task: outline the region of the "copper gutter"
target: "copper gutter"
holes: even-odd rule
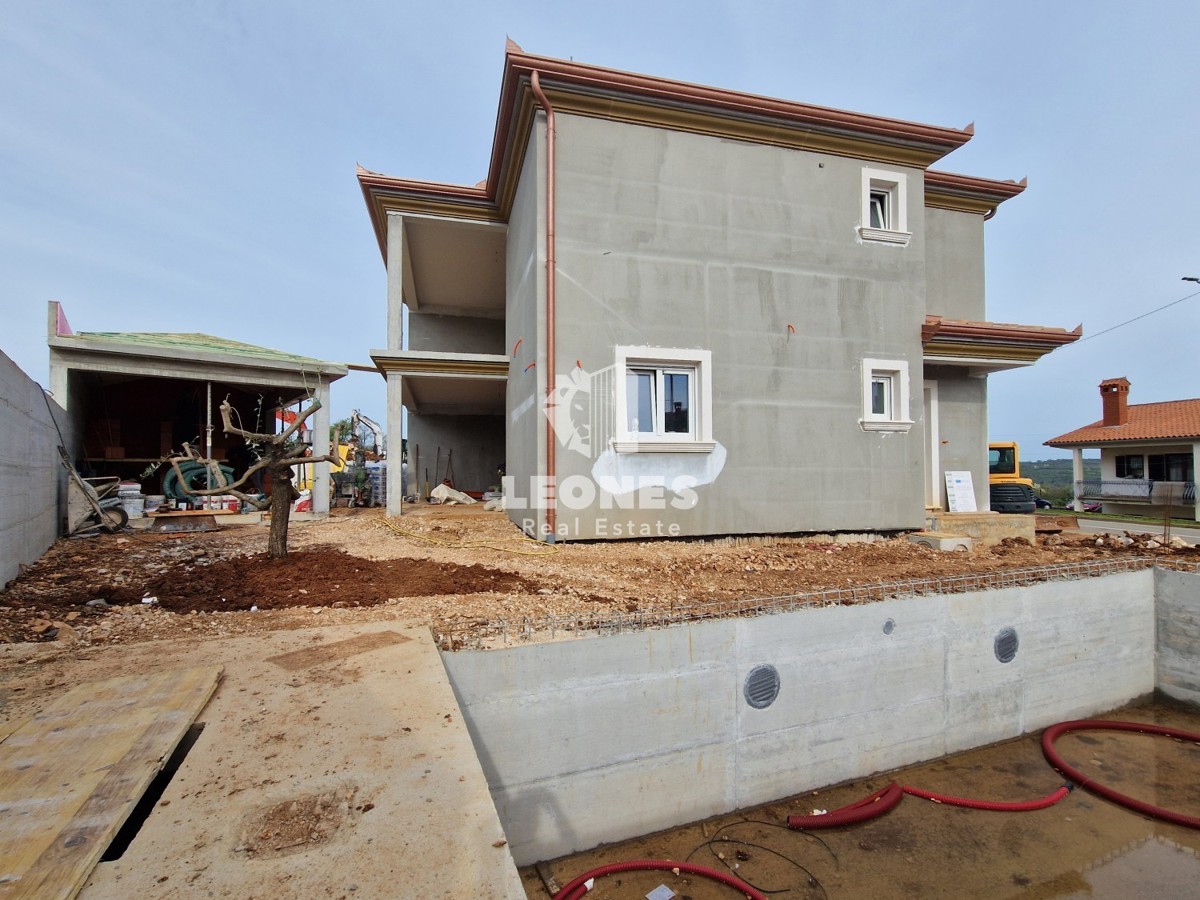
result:
[[[1052,347],[1067,345],[1076,341],[1083,335],[1082,324],[1070,332],[1062,328],[949,319],[934,315],[927,315],[921,330],[922,344],[959,340],[975,343],[1005,343]]]
[[[556,280],[555,235],[555,117],[553,108],[541,87],[538,70],[531,73],[531,84],[534,95],[546,113],[546,354],[546,403],[548,411],[553,412],[556,383],[556,365],[555,284]],[[547,539],[550,544],[556,541],[556,439],[553,414],[546,417],[546,459]]]

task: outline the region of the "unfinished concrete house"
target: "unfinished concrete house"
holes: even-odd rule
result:
[[[932,126],[733,92],[528,54],[508,44],[487,180],[472,187],[395,178],[360,169],[359,178],[388,274],[388,346],[371,354],[388,383],[388,431],[397,434],[407,406],[410,468],[418,484],[441,481],[451,452],[455,487],[480,491],[503,482],[509,516],[528,533],[552,540],[922,528],[928,508],[945,508],[945,472],[971,472],[978,509],[987,510],[987,375],[1026,364],[1079,336],[1079,330],[991,323],[985,312],[983,225],[1001,203],[1023,192],[1025,184],[953,174],[929,168],[972,138],[973,130]],[[388,485],[389,513],[399,513],[399,483]]]

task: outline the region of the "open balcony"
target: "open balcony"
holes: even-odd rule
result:
[[[1196,501],[1196,482],[1164,481],[1155,481],[1147,479],[1119,479],[1115,480],[1087,480],[1075,482],[1075,492],[1077,497],[1084,500],[1095,500],[1125,503],[1140,503],[1150,505],[1194,505]]]

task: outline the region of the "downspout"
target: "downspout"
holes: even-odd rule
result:
[[[555,347],[556,342],[555,305],[556,262],[555,255],[555,112],[540,85],[539,74],[535,69],[531,76],[531,84],[534,95],[546,113],[546,352],[546,406],[551,415],[547,416],[546,451],[547,541],[554,544],[556,535],[556,440],[553,411],[554,397],[556,388]]]

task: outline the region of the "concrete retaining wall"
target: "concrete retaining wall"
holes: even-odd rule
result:
[[[65,509],[66,474],[62,467],[56,450],[60,440],[41,388],[0,351],[0,587],[17,575],[21,564],[30,564],[37,560],[59,535],[62,516]],[[66,413],[51,400],[54,416],[66,439],[68,449],[73,449],[72,430]]]
[[[1155,571],[1157,626],[1157,685],[1165,693],[1174,698],[1200,705],[1200,573],[1186,573],[1161,569]]]
[[[1060,721],[1095,714],[1152,691],[1155,686],[1154,574],[1147,571],[983,593],[902,599],[851,607],[825,608],[492,651],[447,653],[443,656],[518,864],[524,864],[1004,739]],[[752,709],[742,697],[746,676],[760,664],[774,665],[782,681],[778,699],[766,709]],[[997,660],[995,638],[1005,627],[1016,630],[1020,648],[1008,664]]]

